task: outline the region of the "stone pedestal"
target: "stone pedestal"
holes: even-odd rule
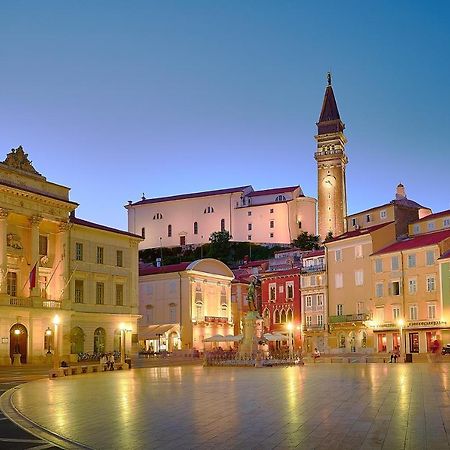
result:
[[[21,359],[21,354],[19,353],[14,353],[13,356],[13,366],[19,366],[23,365],[21,363],[20,357]]]
[[[256,356],[258,349],[258,343],[262,336],[262,324],[263,320],[257,311],[249,311],[245,316],[243,320],[243,338],[239,345],[239,354],[243,356],[245,355],[257,357]]]

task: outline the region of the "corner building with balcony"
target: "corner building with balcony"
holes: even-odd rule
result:
[[[45,363],[52,359],[56,346],[59,359],[68,361],[75,360],[79,352],[93,352],[120,351],[122,339],[125,335],[126,353],[131,350],[132,341],[137,341],[137,319],[138,245],[141,238],[132,234],[76,218],[74,212],[78,205],[69,200],[69,188],[50,182],[35,170],[23,149],[20,147],[11,151],[0,165],[0,329],[1,336],[0,365],[10,365],[14,354],[19,355],[21,363]],[[54,319],[56,314],[59,319],[58,332],[55,336]]]

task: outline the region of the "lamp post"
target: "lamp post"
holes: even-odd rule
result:
[[[292,360],[293,358],[293,345],[292,332],[293,326],[291,322],[290,321],[287,325],[288,330],[289,348],[289,359]]]
[[[47,337],[47,342],[48,346],[47,351],[47,355],[51,355],[51,340],[52,330],[48,327],[45,333]]]
[[[56,369],[59,367],[59,356],[58,335],[58,326],[60,322],[60,319],[58,315],[55,315],[52,321],[52,322],[54,326],[54,353],[53,364],[53,368]]]
[[[406,359],[406,337],[404,340],[403,335],[403,328],[405,324],[405,323],[404,319],[400,319],[399,318],[398,323],[400,334],[400,345],[399,347],[401,348],[402,342],[403,340],[404,353]]]
[[[126,328],[125,324],[121,323],[120,326],[121,335],[120,350],[120,362],[123,364],[125,361],[125,344]]]
[[[297,326],[297,330],[299,331],[300,337],[300,355],[302,354],[303,348],[303,324],[299,324],[301,325]]]
[[[19,335],[21,334],[21,330],[17,328],[14,330],[15,340],[15,354],[20,354],[19,339]]]

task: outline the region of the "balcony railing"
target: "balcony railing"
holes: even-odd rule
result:
[[[27,307],[31,307],[32,305],[32,301],[30,298],[10,297],[9,302],[10,306]]]
[[[42,303],[42,307],[45,308],[57,309],[61,309],[61,303],[60,301],[52,300],[43,300]]]
[[[310,325],[306,325],[306,331],[318,331],[323,330],[325,329],[325,325],[312,324]]]
[[[370,316],[371,315],[363,313],[365,314],[358,314],[342,315],[330,316],[329,318],[329,322],[332,323],[356,322],[358,321],[362,322],[363,321],[370,320]]]
[[[10,297],[6,301],[2,301],[2,305],[6,305],[20,307],[25,307],[29,308],[33,307],[40,308],[57,309],[61,309],[61,301],[36,298],[26,297]]]
[[[321,272],[325,271],[325,264],[321,264],[317,265],[305,266],[301,268],[301,273],[314,273]]]

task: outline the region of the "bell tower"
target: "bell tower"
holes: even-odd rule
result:
[[[317,123],[318,133],[315,137],[317,144],[317,149],[315,153],[315,158],[317,162],[318,184],[318,230],[321,240],[324,240],[330,231],[336,237],[346,231],[346,223],[345,219],[347,214],[346,183],[345,169],[348,159],[345,153],[345,145],[347,141],[343,133],[345,126],[340,117],[331,82],[331,74],[328,72],[328,84],[326,88],[319,120]]]

